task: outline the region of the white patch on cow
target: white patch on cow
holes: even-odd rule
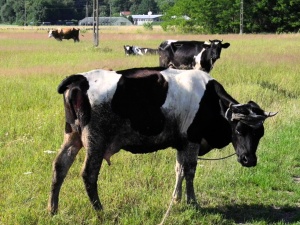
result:
[[[87,93],[89,98],[89,100],[92,106],[94,105],[98,105],[103,102],[105,102],[112,99],[113,95],[115,92],[117,85],[118,80],[120,79],[121,75],[116,73],[115,71],[99,70],[95,70],[84,73],[80,73],[86,77],[89,83],[89,88]]]
[[[212,43],[205,41],[204,44],[206,45],[210,45]]]
[[[130,48],[130,46],[125,46],[126,50],[129,50]]]
[[[169,83],[168,94],[165,102],[163,106],[163,110],[167,111],[166,115],[173,115],[179,123],[179,128],[181,133],[186,133],[188,128],[192,123],[199,108],[199,104],[204,94],[208,81],[213,79],[209,74],[203,71],[197,70],[178,70],[169,68],[169,69],[162,71],[161,73]]]
[[[207,49],[203,48],[201,52],[196,56],[194,56],[194,58],[195,64],[194,69],[197,70],[201,69],[201,60],[203,52]]]
[[[169,45],[174,42],[177,42],[179,40],[167,40],[167,44]]]
[[[140,48],[136,46],[133,46],[133,50],[136,55],[143,55],[143,54]]]

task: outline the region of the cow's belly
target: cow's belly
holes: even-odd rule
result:
[[[130,121],[128,119],[124,119],[112,112],[111,112],[109,103],[104,103],[100,106],[96,106],[92,111],[92,117],[87,127],[88,132],[85,134],[89,136],[89,139],[99,140],[103,140],[101,144],[107,146],[105,151],[112,155],[116,153],[121,149],[135,153],[148,153],[164,149],[170,147],[172,147],[180,150],[181,146],[181,142],[186,139],[186,134],[180,134],[178,131],[178,126],[176,120],[168,117],[165,122],[163,130],[157,135],[144,135],[137,131],[132,129]],[[95,143],[99,143],[99,141],[95,141]]]
[[[180,150],[183,140],[186,140],[186,134],[179,134],[177,126],[174,121],[166,120],[166,122],[163,131],[157,135],[153,135],[149,136],[145,135],[141,135],[139,132],[133,131],[128,127],[128,133],[126,133],[125,137],[123,136],[125,139],[120,147],[122,149],[129,151],[133,153],[147,153],[165,149],[169,147],[172,147]]]

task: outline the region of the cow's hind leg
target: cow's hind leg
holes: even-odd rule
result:
[[[103,160],[103,156],[104,150],[101,144],[102,143],[98,138],[97,141],[90,141],[88,144],[87,150],[86,154],[85,165],[82,172],[82,176],[84,181],[86,191],[89,197],[90,201],[93,206],[95,210],[102,210],[102,206],[99,197],[98,193],[97,186],[98,177],[101,165]]]
[[[74,161],[77,154],[82,147],[82,144],[79,133],[75,132],[70,132],[72,133],[66,133],[64,138],[64,142],[58,155],[54,161],[53,164],[53,173],[52,180],[51,191],[48,204],[48,210],[53,214],[57,213],[58,208],[59,194],[62,184],[67,174],[69,169]]]
[[[182,197],[182,184],[184,177],[186,181],[186,189],[187,203],[190,204],[197,206],[197,202],[194,189],[194,183],[193,185],[197,164],[197,160],[199,145],[197,144],[193,144],[189,143],[185,148],[185,149],[181,151],[177,151],[177,156],[175,172],[176,170],[176,182],[175,189],[173,195],[173,196],[176,201],[180,201]]]

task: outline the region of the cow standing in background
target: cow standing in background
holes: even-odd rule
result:
[[[177,69],[199,69],[209,73],[212,69],[216,60],[220,58],[222,48],[227,48],[231,45],[228,43],[223,43],[219,40],[210,40],[209,42],[199,41],[185,41],[169,40],[161,43],[158,49],[159,55],[159,65],[163,67],[169,67]]]
[[[79,42],[79,35],[80,29],[78,28],[62,28],[58,29],[51,29],[48,36],[49,38],[54,37],[56,40],[61,41],[63,40],[61,39],[68,39],[66,40],[73,39],[75,43],[76,42]]]
[[[215,148],[222,148],[232,143],[236,153],[238,161],[242,166],[249,167],[256,166],[257,160],[256,151],[260,140],[264,133],[264,120],[276,114],[263,111],[256,102],[250,101],[245,104],[241,104],[229,95],[220,83],[213,79],[208,73],[198,70],[179,70],[160,68],[134,68],[120,71],[95,70],[84,73],[72,75],[63,80],[58,88],[58,92],[63,95],[66,122],[65,127],[64,140],[59,153],[53,163],[53,174],[48,209],[53,214],[57,213],[60,190],[65,178],[79,151],[83,146],[86,150],[86,156],[82,175],[86,190],[91,203],[96,210],[102,210],[102,205],[99,198],[97,183],[102,163],[105,159],[110,166],[110,158],[122,149],[135,153],[148,153],[171,147],[177,149],[176,174],[176,182],[173,196],[176,201],[180,201],[182,196],[182,181],[186,179],[186,187],[187,203],[197,205],[196,197],[193,183],[197,166],[197,157],[205,151]],[[202,149],[204,141],[206,146]]]

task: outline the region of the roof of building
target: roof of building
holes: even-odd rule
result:
[[[135,19],[152,19],[157,18],[163,16],[161,15],[132,15],[132,18]]]
[[[119,25],[120,23],[128,25],[132,25],[131,21],[123,17],[98,17],[99,25],[103,25],[101,24],[108,25]],[[79,25],[83,25],[88,24],[88,25],[93,24],[93,17],[85,17],[85,18],[79,21]]]

